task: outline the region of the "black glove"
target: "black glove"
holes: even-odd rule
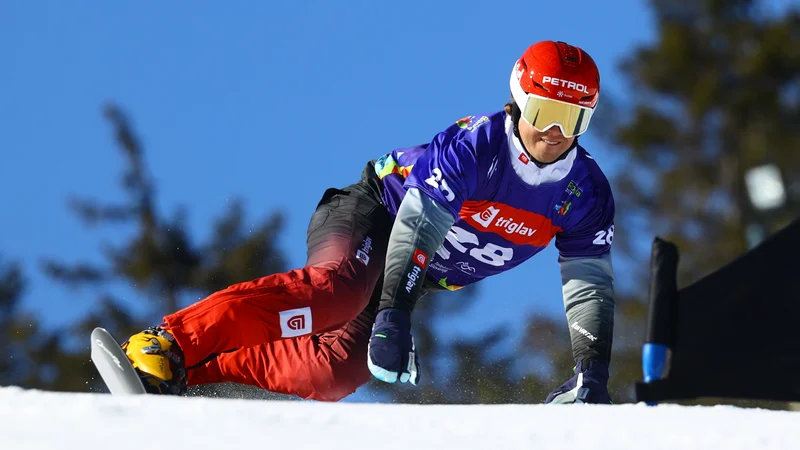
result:
[[[415,386],[419,380],[419,366],[413,339],[410,328],[410,313],[402,309],[387,308],[378,313],[373,328],[368,348],[368,366],[373,376],[384,382],[393,383],[398,380],[403,383],[410,381]]]

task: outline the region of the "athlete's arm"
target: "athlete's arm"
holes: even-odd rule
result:
[[[386,264],[384,272],[384,284],[379,309],[392,308],[401,309],[411,313],[420,295],[420,290],[423,283],[429,260],[442,244],[448,231],[455,221],[451,213],[417,189],[410,188],[403,199],[397,214],[388,245]]]
[[[615,303],[614,278],[610,251],[601,255],[590,257],[559,257],[561,271],[563,296],[567,318],[570,330],[574,361],[597,360],[609,364],[613,333]]]
[[[614,279],[611,256],[611,246],[613,241],[615,205],[611,190],[604,178],[595,177],[593,186],[578,199],[573,200],[574,216],[566,218],[571,221],[565,224],[565,230],[557,235],[556,246],[559,251],[559,261],[561,269],[563,297],[575,362],[594,360],[606,364],[610,362],[613,335],[615,302]]]
[[[388,245],[386,264],[384,271],[384,284],[378,311],[370,338],[367,365],[374,377],[386,382],[393,383],[397,381],[417,384],[420,376],[420,370],[412,335],[410,315],[420,294],[429,261],[442,244],[446,234],[454,222],[463,202],[471,196],[477,184],[476,153],[472,144],[442,133],[437,136],[425,152],[418,158],[405,183],[407,192],[399,207]]]
[[[407,192],[398,210],[388,246],[383,288],[379,310],[393,308],[411,312],[419,297],[429,261],[441,246],[448,231],[455,222],[462,205],[475,191],[478,184],[477,153],[476,148],[482,140],[486,140],[483,134],[474,132],[464,135],[450,135],[444,132],[437,135],[423,154],[418,158],[405,183]]]

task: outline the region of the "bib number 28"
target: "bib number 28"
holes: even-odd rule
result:
[[[608,230],[604,230],[598,231],[595,235],[595,239],[593,240],[593,244],[600,245],[611,245],[613,241],[614,233],[614,224]]]
[[[513,258],[513,250],[490,243],[481,248],[477,247],[469,248],[462,244],[474,244],[476,247],[480,245],[478,237],[474,234],[460,227],[453,226],[446,236],[446,240],[459,252],[468,254],[478,261],[494,266],[501,266]],[[446,260],[450,258],[451,252],[443,246],[436,253]]]

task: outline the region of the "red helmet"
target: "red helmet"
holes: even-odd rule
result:
[[[512,72],[510,82],[512,96],[522,112],[522,117],[542,132],[553,126],[559,126],[566,138],[585,132],[594,109],[598,103],[600,83],[599,71],[593,59],[583,50],[563,42],[543,41],[530,46],[516,63]]]

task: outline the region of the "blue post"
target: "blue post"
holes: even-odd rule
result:
[[[642,359],[644,378],[644,382],[647,383],[661,379],[666,362],[668,347],[662,344],[649,343],[645,343],[642,350]],[[651,406],[655,406],[656,402],[647,402],[647,405]]]

